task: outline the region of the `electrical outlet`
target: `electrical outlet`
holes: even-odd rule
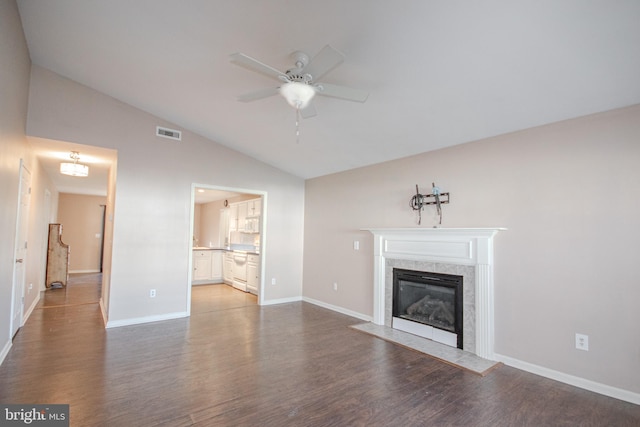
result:
[[[582,350],[584,351],[588,351],[589,349],[588,335],[580,334],[576,333],[575,337],[575,341],[576,349]]]
[[[358,240],[354,240],[353,245],[354,250],[358,251],[360,249],[360,245]]]
[[[276,285],[276,278],[272,278],[271,280],[271,284],[274,285]]]
[[[334,282],[333,285],[333,290],[336,291],[338,290],[338,286],[337,282]]]
[[[156,289],[151,289],[149,294],[150,298],[155,298],[156,296]]]

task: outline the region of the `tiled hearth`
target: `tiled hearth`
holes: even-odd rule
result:
[[[354,329],[364,332],[382,339],[426,354],[447,363],[454,365],[483,376],[489,373],[499,363],[479,357],[472,353],[465,351],[433,341],[402,331],[385,326],[377,325],[371,322],[350,326]]]

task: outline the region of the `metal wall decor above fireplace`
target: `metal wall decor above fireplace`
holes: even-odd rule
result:
[[[418,334],[463,349],[463,319],[462,315],[463,303],[463,276],[393,268],[393,327]],[[432,327],[440,330],[433,334]]]

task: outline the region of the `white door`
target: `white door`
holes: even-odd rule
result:
[[[22,325],[24,287],[25,281],[25,267],[27,252],[27,236],[30,198],[31,187],[30,189],[31,175],[24,165],[21,160],[20,171],[19,200],[16,231],[14,275],[13,275],[11,335],[12,337]]]

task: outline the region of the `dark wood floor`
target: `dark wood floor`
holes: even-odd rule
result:
[[[200,286],[193,289],[193,312],[190,318],[104,330],[99,310],[97,275],[74,276],[66,290],[46,291],[42,302],[16,337],[11,351],[0,368],[0,403],[69,403],[72,426],[488,426],[640,426],[640,406],[616,400],[501,365],[484,378],[418,353],[354,330],[348,326],[362,321],[306,303],[296,303],[259,307],[252,296],[223,285]]]

